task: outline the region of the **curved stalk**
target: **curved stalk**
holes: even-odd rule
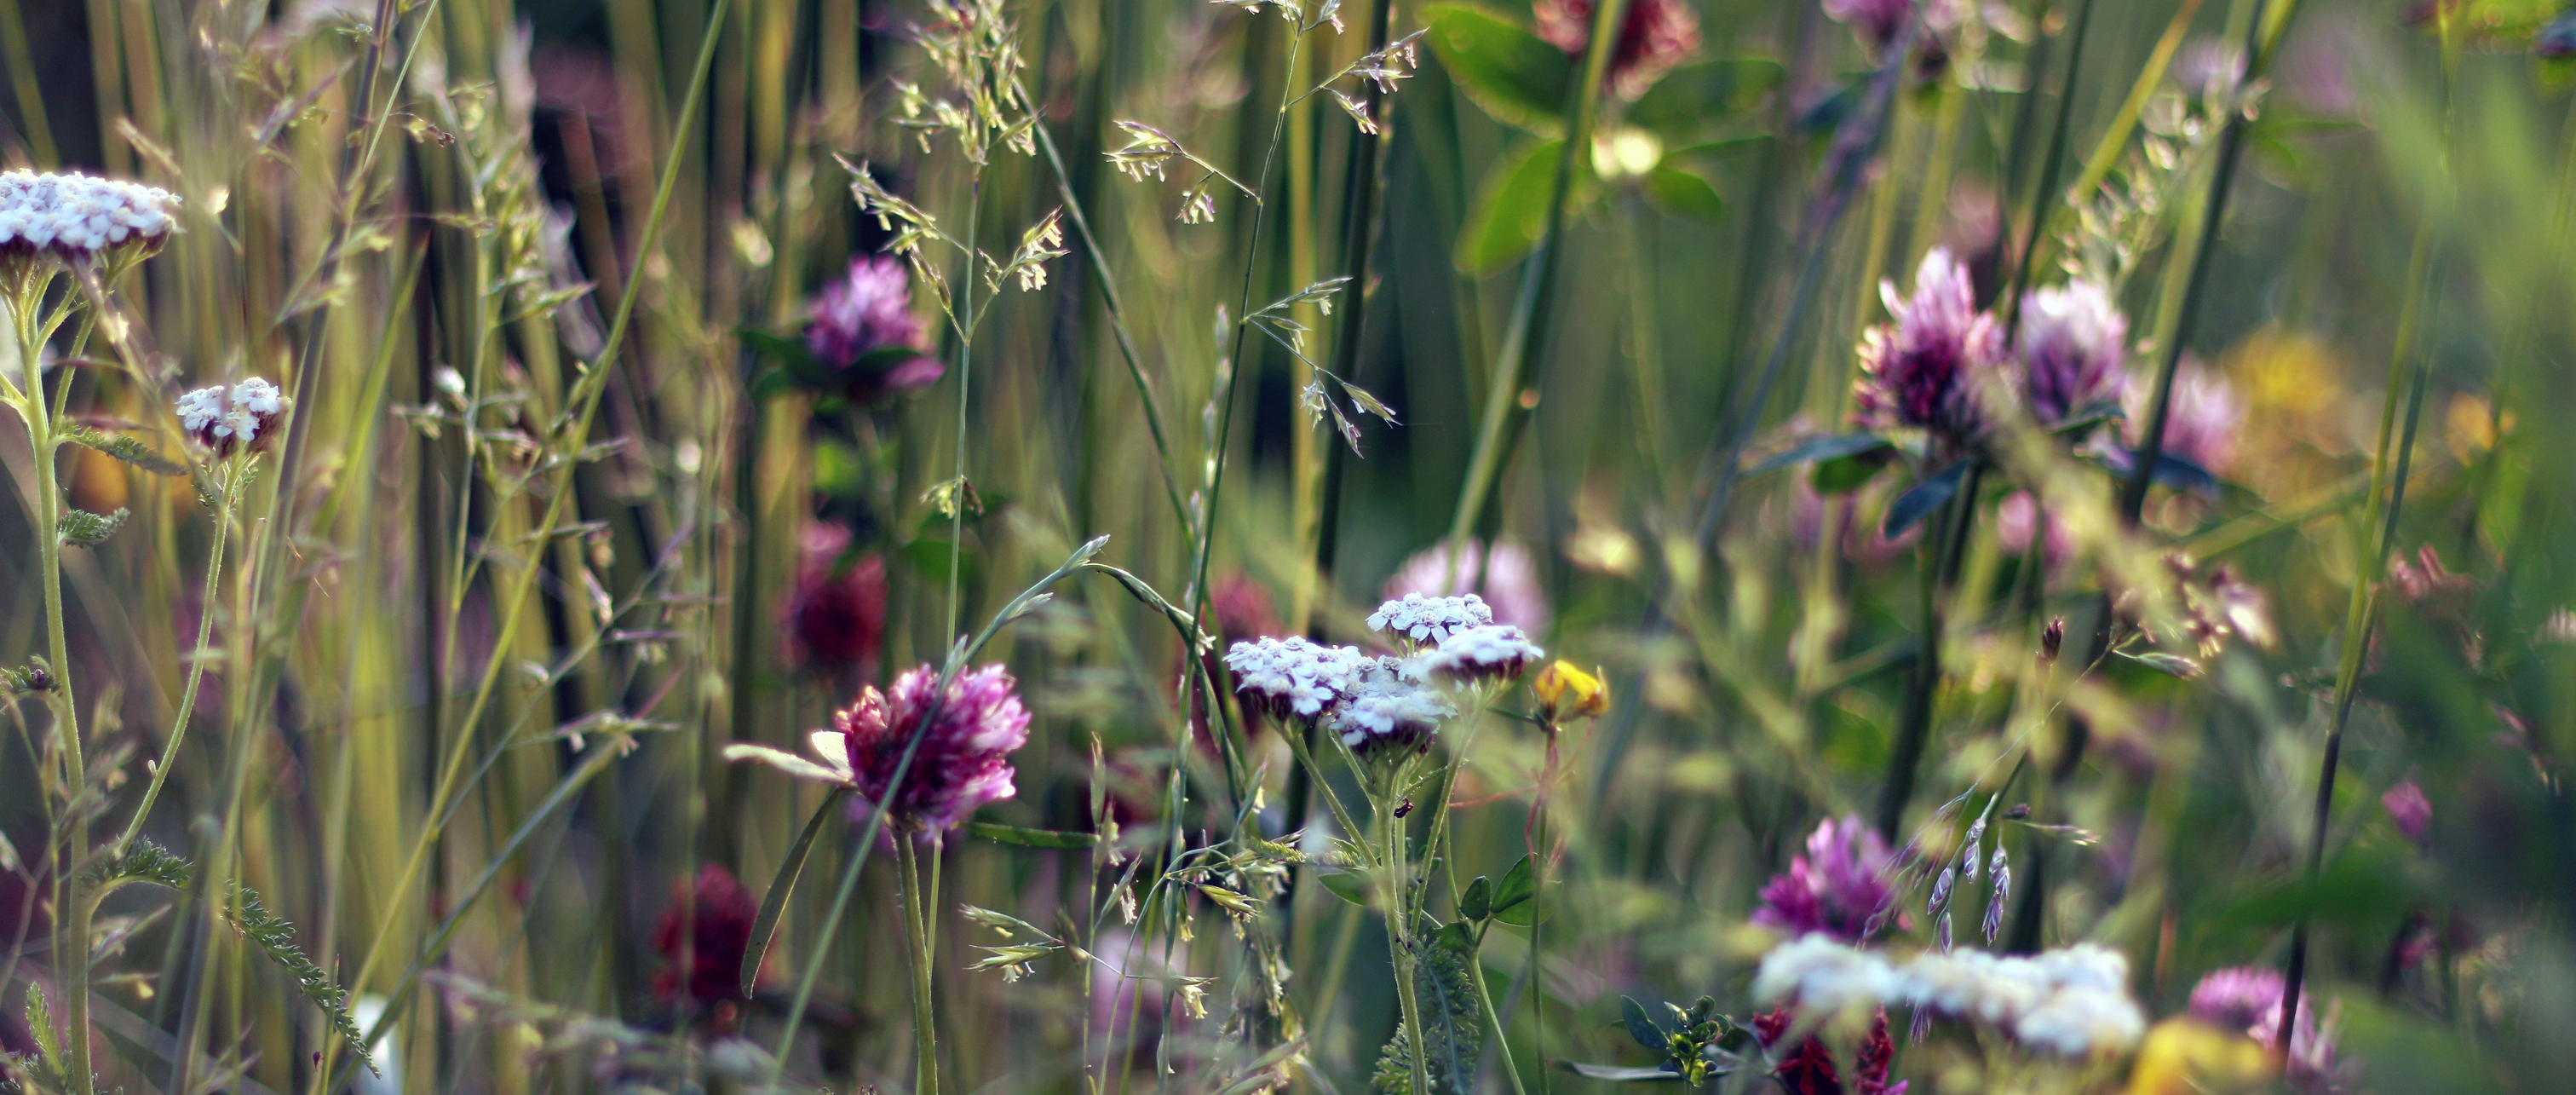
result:
[[[203,604],[191,662],[179,706],[159,760],[142,799],[119,838],[108,849],[109,859],[118,858],[136,837],[157,800],[189,729],[209,650],[213,612],[235,499],[246,481],[253,458],[245,457],[235,461],[225,480],[221,507],[218,512],[203,581]]]

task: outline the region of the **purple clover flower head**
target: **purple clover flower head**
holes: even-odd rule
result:
[[[1913,296],[1900,299],[1892,283],[1882,282],[1882,294],[1894,322],[1869,330],[1859,350],[1864,376],[1856,383],[1859,425],[1869,429],[1921,428],[1956,446],[1981,432],[1980,387],[2002,357],[2002,334],[1992,314],[1976,309],[1970,273],[1946,248],[1934,248],[1917,271]]]
[[[2125,346],[2128,322],[2100,285],[2079,280],[2065,286],[2037,290],[2024,297],[2019,345],[2024,395],[2032,414],[2043,425],[2052,425],[2098,403],[2119,398],[2126,387]]]
[[[1859,943],[1879,927],[1897,899],[1886,875],[1893,859],[1881,837],[1857,816],[1824,820],[1807,841],[1807,854],[1793,857],[1789,870],[1775,877],[1761,892],[1761,906],[1752,914],[1752,922],[1795,938],[1818,932],[1846,942]]]
[[[1016,680],[998,663],[966,671],[951,683],[908,773],[887,807],[891,824],[933,842],[985,804],[1015,795],[1010,754],[1026,743],[1031,717],[1016,694]],[[834,714],[834,732],[817,732],[813,743],[829,764],[834,747],[840,748],[853,785],[868,802],[853,801],[853,818],[863,818],[873,802],[883,798],[906,745],[928,711],[939,671],[926,664],[903,673],[886,693],[868,686],[853,705]]]
[[[883,370],[856,371],[861,360],[887,348],[923,349],[927,343],[925,326],[911,311],[908,270],[898,257],[854,257],[846,277],[824,288],[809,305],[810,322],[805,337],[807,348],[823,366],[842,378],[845,394],[863,401],[917,389],[938,381],[945,370],[933,357],[915,357]]]
[[[2216,475],[2224,476],[2236,456],[2237,436],[2246,411],[2233,386],[2223,375],[2187,357],[2175,375],[2161,452],[2187,460]],[[2127,398],[2131,447],[2141,446],[2152,404],[2152,381],[2139,376],[2130,386]]]

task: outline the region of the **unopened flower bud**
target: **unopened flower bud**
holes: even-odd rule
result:
[[[2065,630],[2065,622],[2063,617],[2052,619],[2044,629],[2041,638],[2040,660],[2044,664],[2054,664],[2061,654]]]

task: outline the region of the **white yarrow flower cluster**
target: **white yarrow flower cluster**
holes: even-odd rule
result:
[[[1355,647],[1321,645],[1299,637],[1258,639],[1234,643],[1224,659],[1247,706],[1279,718],[1316,723],[1355,751],[1424,747],[1439,725],[1459,713],[1439,685],[1474,686],[1513,680],[1546,655],[1516,627],[1491,624],[1491,612],[1477,596],[1430,597],[1414,594],[1386,602],[1368,621],[1373,629],[1392,632],[1410,653],[1408,657],[1372,656]]]
[[[1420,679],[1448,680],[1466,684],[1515,679],[1530,666],[1546,656],[1517,626],[1489,624],[1456,631],[1434,649],[1417,656],[1408,668]]]
[[[1886,1005],[1908,1005],[1990,1025],[2028,1047],[2070,1057],[2128,1050],[2143,1036],[2145,1016],[2126,992],[2128,965],[2123,954],[2089,943],[2032,956],[2000,956],[1982,951],[1926,952],[1899,966],[1876,952],[1859,950],[1819,933],[1779,946],[1765,956],[1753,985],[1755,996],[1766,1002],[1793,1000],[1800,1006],[1827,1012]]]
[[[1226,666],[1236,675],[1238,692],[1274,716],[1313,720],[1321,717],[1328,708],[1349,692],[1364,671],[1374,666],[1374,661],[1355,647],[1334,647],[1313,643],[1301,637],[1265,638],[1235,643],[1225,657]]]
[[[1379,743],[1423,747],[1441,722],[1456,716],[1456,708],[1436,691],[1418,684],[1409,664],[1393,658],[1382,658],[1359,679],[1325,719],[1324,728],[1338,735],[1344,745],[1356,750]]]
[[[74,174],[38,173],[20,170],[0,173],[0,248],[51,250],[68,258],[92,253],[133,240],[157,241],[173,229],[171,210],[179,200],[165,190],[140,184]]]
[[[229,388],[219,385],[186,392],[177,401],[174,408],[185,433],[221,458],[246,449],[254,452],[266,445],[275,421],[284,411],[285,401],[278,389],[265,379],[253,377]]]
[[[1422,645],[1438,645],[1458,631],[1493,624],[1493,614],[1489,606],[1476,594],[1453,596],[1428,596],[1418,593],[1408,593],[1401,598],[1384,602],[1366,621],[1370,630],[1388,633],[1400,640]]]

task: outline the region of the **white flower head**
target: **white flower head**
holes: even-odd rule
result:
[[[1425,747],[1440,723],[1456,716],[1456,709],[1437,692],[1409,679],[1400,660],[1380,657],[1355,680],[1329,714],[1323,725],[1339,736],[1343,744],[1358,753],[1391,747]]]
[[[1824,1013],[1840,1013],[1850,1009],[1874,1007],[1895,995],[1898,976],[1883,956],[1849,946],[1823,933],[1814,933],[1774,948],[1763,958],[1751,988],[1755,999],[1766,1003],[1789,1002]]]
[[[1318,645],[1301,637],[1265,638],[1235,643],[1224,660],[1237,679],[1237,690],[1250,704],[1276,717],[1315,721],[1352,689],[1361,674],[1373,666],[1375,661],[1356,648]]]
[[[1488,624],[1455,631],[1438,644],[1437,648],[1416,658],[1409,670],[1420,679],[1442,679],[1466,684],[1516,680],[1530,665],[1545,659],[1545,651],[1528,640],[1520,628],[1510,625]]]
[[[2072,1058],[2121,1052],[2135,1046],[2147,1026],[2140,1008],[2123,992],[2089,987],[2069,987],[2056,992],[2021,1016],[2011,1029],[2014,1037],[2025,1045]]]
[[[1492,624],[1494,614],[1481,597],[1473,593],[1455,596],[1428,596],[1418,593],[1407,593],[1403,597],[1385,602],[1366,621],[1370,629],[1421,645],[1438,645],[1457,631]]]
[[[255,376],[231,387],[216,386],[189,391],[180,397],[173,408],[185,432],[220,459],[239,451],[256,451],[266,445],[273,432],[273,425],[285,409],[286,401],[273,384]]]
[[[1777,947],[1765,956],[1752,986],[1755,999],[1765,1003],[1785,1002],[1832,1015],[1881,1006],[1904,1005],[1988,1026],[2035,1050],[2075,1058],[2132,1049],[2144,1033],[2146,1017],[2127,991],[2128,963],[2124,954],[2088,943],[2031,956],[2001,956],[1979,950],[1927,951],[1900,965],[1817,932]]]
[[[79,175],[13,171],[0,173],[0,252],[48,250],[65,259],[92,258],[100,251],[133,241],[156,244],[175,227],[170,212],[179,199],[167,191],[141,184]]]

